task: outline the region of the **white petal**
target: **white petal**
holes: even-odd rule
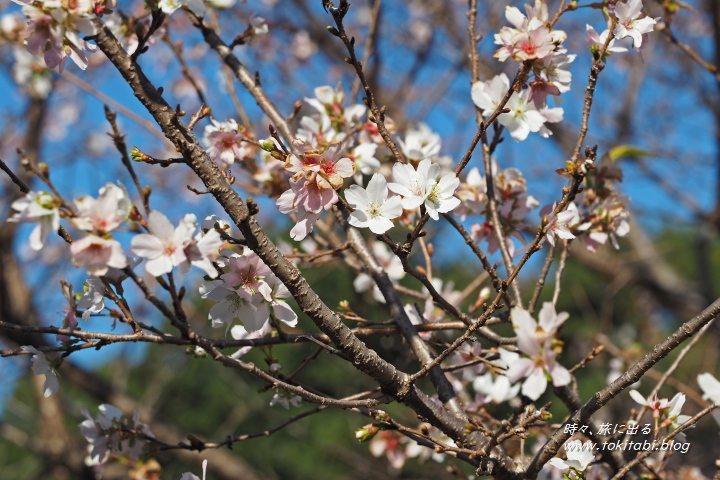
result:
[[[153,235],[145,234],[141,234],[133,237],[131,244],[131,250],[134,254],[144,258],[152,259],[157,257],[162,254],[163,248],[163,243],[159,238]]]

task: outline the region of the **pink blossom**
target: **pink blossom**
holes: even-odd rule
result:
[[[228,168],[234,163],[236,159],[241,161],[251,156],[254,150],[251,144],[245,141],[246,132],[244,128],[238,125],[232,118],[226,122],[218,122],[212,118],[212,125],[208,125],[205,129],[203,142],[208,147],[207,152],[210,157],[224,169]]]
[[[63,7],[59,4],[46,2],[41,9],[28,4],[23,7],[23,12],[29,19],[28,26],[24,33],[30,35],[27,41],[28,51],[35,55],[43,54],[45,62],[48,68],[53,69],[57,68],[61,75],[66,61],[69,56],[82,70],[87,67],[88,61],[85,51],[90,52],[96,51],[97,47],[83,40],[80,35],[95,35],[96,29],[91,18],[92,6],[88,1],[81,1],[71,7]]]
[[[78,210],[77,217],[72,219],[75,226],[82,230],[95,232],[99,235],[103,235],[113,230],[126,220],[133,205],[125,188],[121,183],[119,187],[109,182],[99,190],[100,194],[97,199],[87,196],[74,200]]]
[[[272,274],[271,270],[266,266],[258,256],[251,252],[246,255],[234,255],[229,258],[228,265],[230,271],[220,276],[224,283],[238,293],[240,297],[246,300],[251,300],[254,295],[260,294],[267,300],[271,300],[271,290],[268,284],[264,281],[264,277]]]
[[[400,470],[404,465],[406,458],[405,439],[398,433],[393,431],[383,430],[373,437],[369,445],[370,452],[373,456],[378,457],[385,455],[393,469]]]
[[[298,205],[296,199],[298,194],[304,187],[304,180],[294,181],[290,180],[291,188],[283,193],[278,199],[276,203],[281,213],[287,214],[296,213],[296,224],[290,231],[291,238],[298,241],[303,240],[313,230],[313,226],[320,216],[320,212],[308,212],[305,208]],[[328,202],[323,207],[328,211],[337,200],[337,193],[332,189]],[[304,191],[302,195],[308,195]]]
[[[127,267],[127,260],[125,255],[119,242],[115,240],[107,239],[93,234],[89,234],[81,239],[73,242],[70,247],[73,264],[79,268],[84,267],[89,275],[100,276],[105,275],[110,267],[121,269]]]

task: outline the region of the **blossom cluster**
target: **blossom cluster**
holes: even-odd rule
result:
[[[559,329],[569,316],[566,312],[557,314],[552,302],[545,302],[539,314],[539,322],[532,318],[531,314],[520,307],[514,307],[511,312],[511,318],[514,330],[518,339],[518,348],[520,354],[501,350],[501,357],[509,367],[506,374],[512,384],[523,378],[527,379],[523,382],[521,393],[532,400],[536,400],[545,392],[549,378],[555,387],[567,385],[571,380],[571,376],[567,369],[557,362],[558,346],[555,337]]]
[[[344,106],[345,96],[341,86],[335,88],[324,86],[315,89],[315,98],[305,98],[306,102],[318,112],[301,118],[293,146],[296,153],[288,154],[285,159],[285,170],[291,174],[289,189],[282,193],[276,203],[282,213],[295,215],[296,224],[291,231],[291,238],[301,241],[309,234],[323,211],[330,210],[339,200],[338,193],[351,178],[356,183],[345,189],[345,199],[352,210],[349,220],[350,224],[359,228],[369,228],[374,233],[383,233],[393,227],[392,220],[402,216],[404,211],[413,211],[422,206],[433,219],[437,219],[439,213],[450,212],[460,201],[452,196],[459,182],[452,171],[441,174],[441,164],[433,162],[440,149],[440,138],[424,125],[410,130],[404,139],[397,139],[404,154],[412,163],[395,163],[390,173],[378,158],[382,152],[387,156],[389,151],[373,123],[361,121],[368,109],[360,104]],[[365,188],[363,175],[373,175]],[[388,119],[387,124],[392,131],[392,122]],[[393,182],[387,182],[391,175]]]
[[[279,320],[292,327],[297,324],[297,316],[285,300],[291,296],[287,288],[271,271],[254,252],[246,249],[240,254],[230,250],[223,250],[217,260],[224,272],[215,280],[204,282],[199,289],[202,297],[218,302],[210,309],[209,316],[213,327],[218,328],[226,326],[226,333],[237,319],[241,321],[245,332],[252,333],[266,328],[271,318]],[[235,331],[232,336],[242,338],[243,331]]]
[[[503,27],[495,37],[495,43],[501,46],[494,55],[502,62],[508,59],[516,61],[533,61],[531,67],[534,79],[528,82],[529,89],[512,93],[505,107],[511,111],[498,115],[498,122],[507,128],[512,138],[517,141],[525,140],[530,132],[537,132],[546,137],[552,133],[544,124],[562,122],[563,109],[558,107],[552,108],[547,105],[547,95],[557,96],[570,90],[571,76],[567,66],[575,60],[575,55],[570,55],[560,46],[567,36],[563,31],[550,29],[547,6],[543,0],[536,0],[533,6],[525,5],[527,15],[523,15],[516,7],[506,7],[505,17],[513,27]],[[475,82],[472,87],[472,98],[475,104],[486,117],[494,113],[507,93],[511,92],[509,79],[505,74],[501,74],[486,82]]]
[[[233,119],[223,122],[212,119],[212,124],[205,127],[203,141],[207,148],[207,153],[221,168],[225,169],[233,165],[235,161],[242,161],[254,155],[255,149],[252,144],[246,141],[249,135],[246,129],[240,125]]]
[[[382,430],[375,424],[369,424],[356,431],[356,438],[360,441],[370,441],[369,446],[370,453],[376,457],[386,456],[393,470],[400,471],[408,458],[417,458],[420,464],[430,458],[437,463],[444,461],[445,456],[421,445],[395,431],[387,430]],[[428,434],[434,439],[454,448],[455,442],[436,428],[428,427]],[[385,413],[381,411],[381,416]]]
[[[50,69],[57,69],[59,73],[63,72],[67,58],[71,58],[81,69],[87,68],[89,62],[86,54],[96,51],[97,47],[82,39],[82,35],[93,35],[97,32],[93,21],[93,17],[114,6],[114,0],[84,0],[72,2],[62,2],[58,0],[12,0],[16,3],[23,5],[22,12],[28,19],[28,25],[22,35],[27,36],[26,43],[28,51],[34,55],[43,55],[46,66]]]
[[[89,443],[89,452],[88,465],[101,465],[105,463],[114,455],[123,456],[136,461],[140,456],[145,444],[143,440],[154,437],[147,425],[139,421],[139,413],[137,409],[131,417],[125,414],[114,406],[107,404],[99,405],[100,412],[94,419],[84,407],[81,412],[86,419],[79,424],[80,431]]]
[[[557,97],[569,91],[572,77],[568,67],[577,56],[568,53],[561,43],[568,37],[564,31],[552,29],[550,25],[547,6],[544,0],[535,0],[533,5],[525,5],[525,15],[516,7],[506,6],[505,16],[512,27],[504,26],[495,37],[495,43],[501,46],[494,55],[501,62],[511,59],[518,62],[528,62],[531,78],[521,80],[528,85],[526,89],[512,89],[508,78],[503,72],[486,82],[477,81],[472,86],[471,97],[486,118],[496,112],[507,94],[511,95],[504,106],[509,112],[500,112],[496,120],[507,129],[515,141],[524,141],[532,131],[547,137],[552,133],[545,123],[557,123],[563,120],[563,109],[559,107],[550,107],[547,102],[549,96]],[[628,3],[617,2],[614,11],[617,22],[604,55],[626,51],[624,47],[614,47],[614,40],[631,37],[636,48],[640,48],[645,37],[652,31],[656,20],[642,16],[642,0],[628,0]],[[609,29],[599,34],[588,24],[586,39],[595,55],[604,45],[610,34]]]
[[[594,167],[586,173],[583,189],[568,206],[566,211],[555,214],[556,205],[544,208],[540,213],[544,218],[545,229],[549,243],[554,243],[554,238],[568,239],[579,238],[589,251],[596,251],[599,245],[611,244],[615,249],[619,248],[617,237],[625,237],[630,232],[629,213],[627,209],[630,199],[618,191],[617,184],[623,180],[622,170],[617,164],[617,158],[613,159],[614,155],[606,152]],[[568,162],[568,168],[557,171],[563,175],[568,175],[573,168]]]
[[[516,248],[513,238],[525,243],[522,232],[532,227],[526,220],[528,213],[539,206],[539,202],[532,195],[528,195],[527,183],[521,172],[515,168],[500,169],[494,157],[491,162],[491,169],[494,185],[494,197],[506,248],[511,256],[515,254]],[[488,244],[488,253],[494,253],[500,248],[488,202],[486,177],[482,176],[477,168],[473,167],[468,173],[464,181],[460,183],[456,195],[462,201],[453,212],[463,220],[469,215],[480,215],[485,217],[482,223],[473,224],[470,228],[470,232],[477,241],[485,240]]]

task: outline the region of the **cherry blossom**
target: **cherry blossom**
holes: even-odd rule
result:
[[[45,381],[42,387],[44,397],[46,398],[56,393],[59,389],[59,383],[57,379],[57,375],[44,353],[31,346],[22,346],[21,350],[32,354],[31,363],[33,373],[37,375],[45,375]]]
[[[643,35],[647,34],[653,31],[654,26],[658,21],[649,17],[640,18],[643,6],[641,0],[628,0],[627,3],[618,2],[615,6],[615,14],[618,22],[612,34],[620,40],[629,36],[633,39],[633,44],[636,49],[640,49],[643,42]]]
[[[85,285],[85,292],[76,305],[80,309],[87,309],[82,314],[82,319],[87,321],[91,313],[100,313],[105,307],[104,302],[105,286],[99,278],[92,276],[87,279]]]
[[[563,366],[556,362],[557,353],[552,349],[552,340],[558,329],[567,318],[567,313],[556,314],[555,309],[551,302],[546,302],[541,310],[539,323],[534,320],[527,311],[519,307],[514,307],[511,312],[513,326],[518,338],[518,349],[525,356],[512,358],[516,355],[512,352],[504,352],[509,369],[506,374],[512,384],[522,378],[526,378],[522,387],[522,394],[533,400],[537,400],[547,388],[547,381],[550,377],[554,386],[560,386],[567,385],[571,380],[570,374]]]
[[[226,334],[236,318],[241,321],[246,332],[255,332],[262,329],[267,324],[271,315],[290,326],[297,325],[297,316],[284,300],[292,295],[255,253],[248,250],[241,255],[231,251],[223,251],[224,258],[219,258],[218,263],[229,270],[217,280],[203,283],[200,288],[201,297],[218,302],[211,308],[208,317],[215,329],[226,325]]]
[[[464,182],[460,182],[459,187],[454,194],[462,201],[453,213],[458,216],[464,221],[467,215],[481,213],[486,209],[487,193],[487,183],[477,167],[473,167],[467,174]]]
[[[136,461],[140,456],[145,443],[139,440],[145,436],[154,437],[148,426],[139,421],[139,411],[135,411],[132,417],[123,414],[120,410],[109,404],[103,404],[98,407],[100,412],[94,419],[84,407],[81,411],[86,419],[78,425],[82,434],[91,446],[89,462],[92,465],[101,465],[109,460],[112,455],[122,455]]]
[[[251,144],[245,141],[247,134],[246,130],[232,119],[225,122],[219,122],[212,118],[212,124],[205,127],[203,142],[207,147],[207,153],[221,168],[225,169],[233,165],[236,159],[241,161],[253,155],[254,149]]]
[[[287,410],[291,407],[297,408],[302,405],[302,397],[283,390],[278,390],[274,395],[271,400],[269,404],[271,407],[277,405],[281,406]]]
[[[296,225],[291,231],[291,237],[296,240],[302,240],[310,233],[322,210],[330,210],[338,200],[336,190],[342,187],[345,178],[351,177],[355,172],[355,162],[345,154],[345,145],[338,143],[331,143],[324,150],[315,148],[311,145],[301,140],[295,140],[294,145],[300,153],[288,155],[285,166],[287,170],[294,174],[290,182],[291,189],[285,191],[276,202],[282,214],[296,213]]]
[[[328,85],[315,88],[315,98],[304,98],[305,102],[315,109],[319,115],[307,116],[302,117],[300,121],[301,127],[296,135],[316,148],[324,147],[333,142],[345,142],[352,133],[357,123],[361,123],[367,112],[367,107],[360,104],[345,106],[345,95],[342,84],[338,84],[334,89]]]
[[[263,280],[267,276],[272,275],[271,271],[262,261],[258,256],[251,252],[244,255],[232,254],[228,259],[227,266],[229,267],[229,271],[220,276],[221,280],[232,289],[236,291],[243,299],[250,301],[254,295],[259,294],[263,296],[266,300],[270,299],[271,287]]]
[[[535,81],[530,83],[531,91],[530,97],[535,103],[536,107],[541,108],[546,105],[546,100],[547,94],[556,95],[556,96],[569,91],[572,79],[572,75],[568,69],[570,64],[575,60],[576,55],[568,55],[565,49],[559,49],[540,60],[533,63],[533,70],[536,75]],[[543,85],[542,89],[538,88],[538,85]]]
[[[98,48],[82,39],[80,35],[94,35],[97,31],[92,21],[93,5],[90,1],[73,2],[68,8],[59,2],[47,2],[38,6],[33,6],[27,1],[22,10],[28,20],[28,26],[24,33],[29,36],[26,41],[28,51],[34,55],[43,54],[45,63],[49,69],[57,68],[59,73],[63,73],[65,62],[69,56],[81,69],[87,68],[88,60],[85,52],[95,52]]]
[[[586,470],[590,463],[595,460],[595,455],[593,451],[594,444],[590,441],[583,443],[579,440],[574,440],[567,443],[565,447],[566,457],[566,461],[556,457],[551,459],[548,464],[563,471],[567,471],[566,476],[571,480],[582,478],[582,473]]]
[[[204,282],[200,288],[201,297],[218,302],[210,309],[208,317],[211,321],[213,328],[220,328],[225,325],[227,332],[236,318],[241,320],[247,331],[252,332],[261,329],[269,317],[269,309],[266,303],[262,303],[258,297],[252,297],[249,302],[236,291],[230,288],[221,279],[209,282]]]
[[[703,393],[703,399],[708,400],[716,404],[720,404],[720,383],[711,373],[698,374],[697,382]],[[717,409],[712,412],[712,414],[716,422],[720,425],[720,413]]]
[[[212,229],[206,233],[198,232],[193,239],[183,248],[186,259],[179,264],[179,267],[182,272],[187,272],[191,264],[201,269],[211,278],[215,278],[218,274],[211,261],[210,257],[217,253],[218,248],[224,243],[219,233],[216,230]]]
[[[555,213],[556,207],[556,202],[551,207],[547,207],[541,211],[541,216],[545,211],[544,220],[544,229],[548,242],[554,246],[556,237],[565,240],[569,240],[575,238],[568,226],[577,223],[579,217],[576,205],[571,202],[565,211]]]
[[[189,472],[185,472],[187,473],[184,473],[180,480],[201,480],[200,478],[193,474]],[[202,469],[203,473],[202,480],[205,480],[206,476],[207,464],[207,460],[203,460],[202,465]]]
[[[495,184],[494,193],[505,245],[512,257],[523,249],[516,249],[514,239],[518,240],[523,244],[527,244],[521,232],[533,227],[525,218],[531,210],[538,207],[538,201],[532,196],[527,194],[527,184],[520,171],[514,168],[499,170],[496,159],[491,158],[491,169]],[[490,213],[487,207],[486,188],[485,178],[476,169],[469,172],[464,184],[458,189],[457,194],[464,202],[455,211],[455,215],[481,214],[484,218],[481,223],[470,225],[470,235],[478,241],[485,240],[488,244],[488,253],[495,253],[499,248],[499,243],[497,238],[493,221],[489,219]]]
[[[534,102],[530,100],[530,92],[525,90],[520,93],[514,93],[507,102],[506,107],[511,111],[507,113],[503,113],[498,116],[498,122],[507,127],[512,138],[517,141],[522,141],[526,139],[530,132],[539,132],[546,120],[546,119],[537,109]]]
[[[290,180],[291,188],[283,193],[278,199],[276,203],[280,212],[284,214],[296,213],[296,225],[290,230],[290,235],[294,240],[301,241],[313,230],[314,223],[319,219],[320,213],[309,212],[296,203],[297,195],[303,187],[305,182],[302,179],[297,181]],[[323,206],[328,211],[337,200],[337,195],[333,189],[328,203]]]
[[[503,403],[517,397],[521,387],[519,384],[512,385],[509,379],[503,375],[495,377],[492,373],[487,372],[482,375],[476,377],[473,382],[473,387],[477,395],[475,401],[478,405],[481,405],[493,402],[497,404]]]
[[[668,416],[672,411],[676,416],[685,401],[685,395],[680,393],[676,394],[671,400],[664,398],[660,398],[655,394],[647,398],[643,397],[637,390],[630,390],[629,393],[633,400],[650,410],[654,419],[658,420],[663,416]]]
[[[397,196],[388,197],[388,186],[384,177],[377,172],[369,182],[367,189],[354,185],[345,191],[345,196],[348,203],[354,210],[350,215],[348,220],[351,225],[360,228],[369,228],[374,234],[382,234],[394,226],[391,220],[402,215],[401,197]]]
[[[84,267],[89,275],[102,276],[106,274],[110,268],[124,269],[127,265],[127,259],[123,251],[121,244],[116,240],[109,239],[92,234],[86,236],[73,242],[70,246],[70,251],[72,255],[72,262],[76,267],[80,268]]]
[[[87,196],[74,200],[77,210],[77,217],[72,219],[73,224],[79,229],[87,231],[93,231],[100,235],[106,234],[120,226],[127,218],[133,206],[126,188],[120,183],[116,185],[108,183],[99,190],[99,195],[97,199]]]
[[[514,42],[514,51],[511,59],[517,61],[523,61],[544,58],[554,51],[556,47],[554,37],[550,30],[546,27],[539,27],[528,32],[519,34],[513,38]]]
[[[349,156],[355,163],[357,172],[355,175],[354,180],[361,185],[362,176],[360,174],[370,175],[379,170],[381,166],[381,162],[375,157],[378,147],[377,143],[361,143],[353,148]]]
[[[703,399],[708,400],[716,404],[720,404],[720,383],[711,373],[698,374],[697,381],[703,393]]]
[[[452,210],[460,204],[460,200],[452,195],[460,183],[453,171],[446,173],[440,180],[436,180],[440,172],[440,165],[432,163],[428,158],[420,162],[416,170],[409,164],[396,163],[393,167],[393,178],[396,182],[388,184],[389,189],[402,196],[402,207],[409,210],[424,205],[429,215],[436,221],[439,217],[439,213],[446,213]]]
[[[201,17],[205,15],[205,6],[202,0],[159,0],[158,6],[165,14],[169,15],[173,13],[177,10],[185,6],[196,15]]]
[[[269,27],[266,21],[263,17],[253,16],[250,21],[250,26],[252,29],[252,34],[247,38],[246,42],[251,44],[256,41],[258,38],[268,34],[269,30]]]
[[[399,470],[404,466],[406,458],[406,450],[404,445],[407,441],[396,432],[383,430],[376,434],[370,442],[369,447],[370,452],[373,456],[378,457],[385,455],[393,469]]]
[[[38,251],[43,247],[48,235],[51,231],[56,232],[60,227],[60,219],[59,208],[60,202],[55,196],[41,191],[39,192],[31,191],[23,198],[16,200],[10,206],[18,212],[7,220],[13,222],[37,222],[38,224],[33,230],[30,235],[29,242],[31,249]]]
[[[471,91],[473,101],[478,108],[482,110],[483,116],[488,117],[494,113],[500,105],[500,102],[510,88],[510,80],[503,72],[499,75],[496,75],[490,80],[486,82],[477,82],[473,83]]]
[[[416,129],[410,129],[407,133],[404,140],[398,139],[401,148],[406,157],[410,159],[417,160],[431,159],[439,153],[441,146],[441,139],[439,135],[435,133],[424,123],[420,123]]]
[[[503,27],[495,37],[495,44],[501,45],[494,55],[500,62],[511,58],[516,61],[523,61],[544,58],[556,49],[558,45],[566,39],[565,31],[553,30],[547,27],[548,17],[546,4],[541,0],[536,0],[533,6],[525,5],[527,16],[523,15],[516,7],[507,6],[505,14],[507,20],[515,28]]]
[[[529,84],[531,89],[513,93],[504,107],[511,110],[506,113],[501,113],[497,118],[498,122],[508,128],[512,138],[517,141],[524,141],[531,132],[538,132],[546,138],[552,133],[543,124],[548,123],[557,123],[563,120],[563,109],[558,107],[553,108],[547,107],[546,102],[547,95],[558,95],[569,90],[571,75],[563,67],[573,61],[575,56],[566,54],[561,50],[541,62],[536,62],[535,71],[535,80]],[[476,82],[472,85],[471,96],[474,103],[482,112],[483,116],[490,117],[497,109],[510,88],[510,82],[506,74],[501,74],[486,82]]]
[[[296,327],[298,320],[297,315],[285,300],[292,297],[288,289],[278,278],[273,275],[269,275],[264,279],[271,289],[270,296],[270,300],[266,299],[270,306],[271,314],[277,319],[291,327]]]
[[[153,276],[158,276],[171,272],[173,267],[178,266],[188,261],[184,248],[189,245],[192,240],[192,235],[196,227],[194,215],[188,213],[175,229],[165,215],[156,210],[150,213],[148,224],[149,234],[141,234],[134,237],[131,243],[131,250],[134,254],[149,260],[146,265],[146,271]]]
[[[588,42],[590,50],[594,52],[599,52],[604,45],[610,33],[608,29],[599,34],[596,32],[592,26],[586,24],[586,33],[585,40]],[[615,47],[615,38],[610,40],[610,41],[606,50],[606,55],[610,55],[612,53],[621,53],[629,51],[624,47]]]

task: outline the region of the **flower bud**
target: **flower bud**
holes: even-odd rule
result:
[[[375,415],[375,419],[379,421],[388,421],[390,420],[390,416],[385,412],[381,410],[378,410]]]
[[[374,424],[368,424],[357,430],[356,429],[355,435],[356,439],[360,442],[365,442],[373,438],[380,430],[378,426]]]

